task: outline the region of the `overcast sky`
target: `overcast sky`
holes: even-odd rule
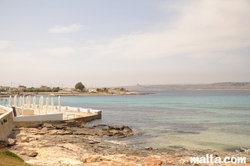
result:
[[[143,84],[169,84],[250,81],[250,1],[244,0],[136,0],[41,0],[0,0],[0,85],[9,86],[16,86],[21,85],[37,87],[41,85],[73,87],[79,80],[88,87],[93,86],[117,86]]]

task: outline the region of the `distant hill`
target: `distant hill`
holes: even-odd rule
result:
[[[130,91],[135,90],[250,90],[250,82],[221,82],[221,83],[203,84],[185,84],[161,85],[141,85],[129,86],[125,86],[123,87]]]

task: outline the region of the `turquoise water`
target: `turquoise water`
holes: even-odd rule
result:
[[[165,91],[148,91],[154,93],[149,95],[107,96],[84,96],[78,97],[74,96],[70,97],[65,96],[61,97],[62,105],[98,109],[102,110],[102,119],[91,123],[120,124],[127,125],[138,131],[140,134],[124,139],[119,139],[120,141],[129,142],[131,146],[139,147],[168,148],[175,148],[202,149],[230,150],[239,149],[241,146],[250,148],[250,90],[169,90]]]
[[[91,123],[120,124],[128,125],[139,131],[138,135],[121,140],[130,142],[132,146],[141,147],[150,146],[154,148],[173,148],[204,149],[231,150],[236,149],[242,146],[250,148],[250,91],[246,90],[235,90],[231,91],[223,90],[186,90],[180,91],[171,90],[167,91],[149,91],[155,93],[150,95],[112,96],[94,96],[72,97],[62,97],[62,105],[77,106],[88,108],[99,109],[103,111],[103,116],[101,120]]]

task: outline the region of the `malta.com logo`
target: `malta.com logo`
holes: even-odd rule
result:
[[[190,163],[193,164],[246,164],[246,157],[238,157],[230,156],[232,157],[227,156],[223,158],[214,156],[211,154],[206,154],[206,156],[200,157],[190,157]]]

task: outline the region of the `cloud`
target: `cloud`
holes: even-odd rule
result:
[[[9,41],[8,41],[0,41],[0,50],[4,49],[12,45],[11,44]]]
[[[51,55],[65,57],[70,55],[74,53],[75,51],[75,49],[71,47],[53,47],[55,48],[50,48],[44,49],[44,51],[46,54],[50,54]]]
[[[49,33],[55,33],[59,34],[70,33],[76,32],[86,28],[87,27],[79,24],[72,24],[67,27],[68,26],[56,26],[48,30]]]
[[[90,51],[97,55],[116,57],[118,56],[126,58],[154,58],[166,56],[184,55],[190,58],[207,59],[209,58],[214,59],[218,58],[222,52],[227,52],[231,50],[235,50],[250,46],[250,22],[247,16],[250,15],[250,3],[247,1],[235,1],[231,0],[225,1],[217,1],[206,0],[202,1],[192,1],[186,6],[175,6],[175,10],[178,10],[179,14],[175,21],[171,20],[171,24],[163,30],[156,33],[128,34],[111,40],[101,44],[96,43],[84,49]],[[238,52],[237,54],[230,56],[238,56]]]
[[[248,65],[250,61],[250,57],[246,55],[233,55],[235,56],[231,55],[226,55],[223,57],[219,59],[220,63],[225,64],[237,64],[248,63]]]

